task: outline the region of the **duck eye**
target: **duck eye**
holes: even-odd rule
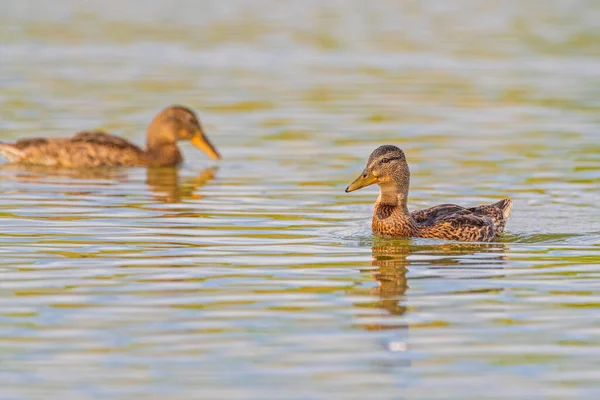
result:
[[[383,158],[381,161],[381,163],[387,163],[391,160],[388,158]]]

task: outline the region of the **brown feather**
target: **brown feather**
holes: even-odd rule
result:
[[[68,167],[95,167],[104,165],[127,166],[142,166],[146,164],[144,151],[138,147],[120,138],[112,136],[102,132],[86,132],[78,134],[71,138],[40,138],[19,140],[12,146],[19,151],[18,159],[9,159],[10,161],[38,165]]]
[[[372,222],[372,229],[375,233],[391,236],[434,238],[462,241],[472,241],[487,242],[492,241],[503,232],[506,223],[511,214],[512,204],[511,199],[505,199],[493,204],[467,208],[452,204],[444,204],[409,213],[407,206],[407,201],[410,178],[410,171],[403,151],[395,146],[385,145],[378,148],[370,155],[366,168],[356,180],[347,187],[346,192],[359,189],[374,183],[378,184],[380,188],[380,194],[375,205]]]
[[[142,149],[136,145],[122,138],[100,131],[86,131],[80,132],[70,138],[37,138],[20,140],[13,144],[0,143],[0,153],[11,162],[15,163],[76,168],[107,166],[172,166],[182,162],[182,157],[176,143],[179,140],[196,140],[200,137],[205,145],[203,150],[213,157],[221,158],[205,136],[197,117],[190,109],[180,106],[171,106],[161,111],[152,121],[147,132],[147,150]]]
[[[139,147],[131,143],[125,139],[112,135],[103,131],[83,131],[78,133],[73,136],[72,141],[77,142],[93,143],[97,144],[113,146],[122,149],[133,148],[138,150],[142,150]]]
[[[503,231],[506,221],[502,212],[497,203],[489,205],[485,205],[477,207],[467,208],[452,204],[444,204],[425,209],[412,212],[409,217],[404,215],[399,207],[379,204],[375,207],[373,218],[373,232],[391,236],[406,236],[464,241],[475,241],[486,242],[494,240]],[[509,199],[504,199],[509,203]]]

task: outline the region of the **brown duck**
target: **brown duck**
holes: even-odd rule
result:
[[[503,232],[506,223],[511,213],[512,203],[511,199],[505,199],[493,204],[467,208],[452,204],[444,204],[418,211],[408,212],[407,202],[410,179],[410,171],[403,151],[394,145],[386,145],[378,148],[370,155],[366,167],[360,176],[345,189],[347,193],[377,183],[380,188],[380,194],[376,201],[372,221],[372,229],[374,233],[391,236],[434,238],[462,241],[476,241],[487,242],[492,241]]]
[[[146,151],[126,140],[100,131],[92,131],[80,132],[70,138],[46,138],[24,139],[12,144],[0,143],[0,153],[12,163],[29,164],[72,168],[110,166],[137,166],[152,167],[173,166],[179,164],[183,159],[177,145],[177,141],[188,140],[214,160],[221,158],[218,152],[205,135],[198,119],[194,112],[184,106],[171,106],[161,111],[152,121],[147,130],[147,146]]]

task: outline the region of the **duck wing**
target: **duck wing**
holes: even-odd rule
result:
[[[71,141],[76,142],[80,142],[90,144],[102,145],[109,146],[120,149],[132,149],[141,150],[140,148],[127,140],[110,134],[103,131],[82,131],[74,135],[71,139]]]
[[[418,236],[429,238],[436,238],[449,240],[468,241],[492,241],[495,237],[494,224],[491,218],[487,216],[475,214],[468,209],[454,205],[442,205],[417,213],[417,217],[423,218],[418,223],[420,227]]]
[[[429,225],[446,216],[451,215],[462,215],[470,213],[468,209],[454,204],[444,204],[421,210],[413,211],[411,214],[412,218],[418,223],[422,225]]]
[[[143,150],[126,140],[100,131],[88,131],[79,133],[70,138],[37,138],[20,140],[13,144],[0,144],[0,154],[4,155],[11,162],[75,168],[80,167],[115,166],[140,166],[145,165],[145,154]]]
[[[491,218],[494,224],[494,228],[497,234],[501,234],[503,232],[505,225],[509,218],[512,210],[512,200],[508,199],[503,199],[496,203],[469,208],[470,211],[477,215],[483,215],[487,216]]]
[[[509,217],[512,206],[511,200],[505,199],[499,202],[489,205],[467,208],[452,204],[444,204],[422,210],[415,211],[411,213],[412,218],[421,226],[420,236],[427,237],[466,241],[490,241],[503,232],[505,224]]]

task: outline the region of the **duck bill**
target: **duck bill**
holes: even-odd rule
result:
[[[371,172],[364,171],[355,181],[353,181],[345,190],[346,193],[350,192],[369,186],[378,182],[378,178]]]
[[[191,140],[192,144],[197,148],[209,156],[212,160],[220,160],[221,158],[220,154],[208,139],[202,132],[197,133]]]

